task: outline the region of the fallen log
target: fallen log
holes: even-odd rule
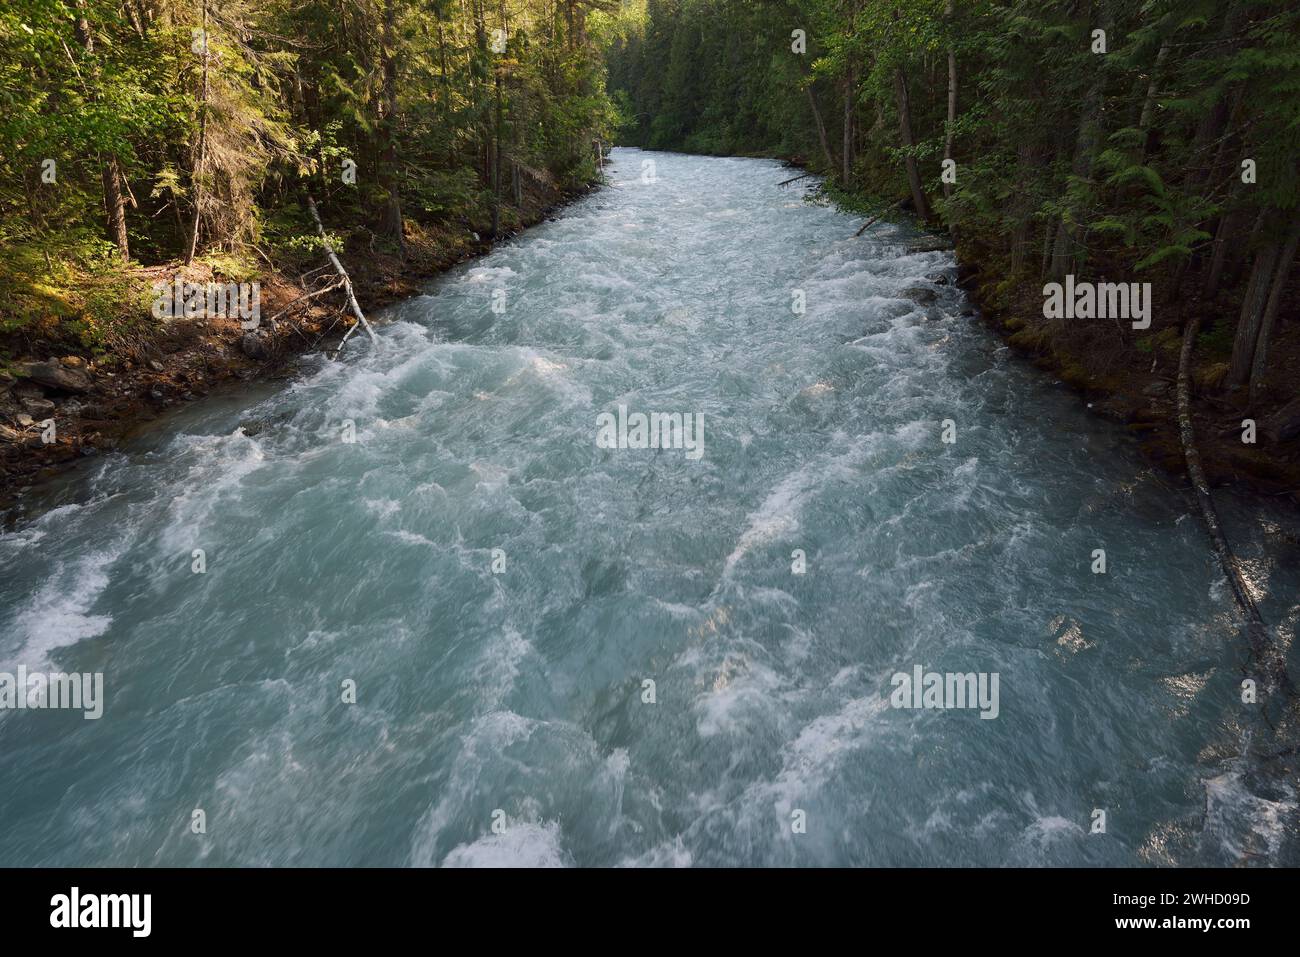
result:
[[[907,201],[905,197],[891,206],[883,210],[866,222],[855,234],[855,238],[861,236],[863,232],[883,216],[888,213],[902,206]]]
[[[1238,561],[1224,532],[1215,508],[1196,444],[1190,406],[1191,384],[1191,356],[1200,326],[1200,317],[1197,313],[1189,319],[1184,330],[1177,381],[1177,411],[1181,443],[1188,475],[1213,550],[1238,605],[1246,618],[1248,638],[1253,658],[1265,678],[1266,688],[1270,690],[1280,688],[1290,694],[1295,692],[1286,670],[1284,659],[1272,642],[1268,629],[1241,573]]]
[[[321,240],[330,261],[341,280],[349,306],[359,325],[365,328],[372,341],[377,343],[377,339],[356,299],[350,278],[338,258],[328,238],[313,198],[308,194],[306,201]],[[336,357],[357,326],[355,324],[344,337],[335,353]]]
[[[799,180],[815,175],[812,173],[805,173],[784,181],[776,185],[784,186]]]

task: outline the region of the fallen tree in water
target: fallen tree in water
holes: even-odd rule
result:
[[[855,234],[855,238],[860,236],[872,225],[882,217],[888,213],[901,207],[907,200],[904,198],[876,214],[865,222],[858,230]]]
[[[1177,381],[1177,410],[1180,438],[1189,479],[1213,549],[1238,605],[1246,618],[1247,633],[1254,662],[1264,675],[1266,692],[1280,689],[1294,695],[1294,687],[1287,673],[1284,658],[1273,642],[1262,616],[1247,586],[1238,561],[1223,531],[1197,449],[1190,407],[1191,383],[1191,356],[1200,326],[1199,313],[1187,321],[1183,335]]]

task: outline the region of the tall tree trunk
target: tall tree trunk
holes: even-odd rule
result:
[[[1169,42],[1167,38],[1161,43],[1151,70],[1142,110],[1139,118],[1138,127],[1142,135],[1142,140],[1139,158],[1139,163],[1143,163],[1150,146],[1149,142],[1151,126],[1154,116],[1159,74],[1169,48]]]
[[[209,11],[207,0],[203,3],[202,30],[202,53],[203,57],[202,88],[200,107],[200,124],[198,146],[192,174],[192,180],[194,191],[194,212],[185,262],[187,266],[191,264],[196,254],[200,228],[203,194],[203,174],[205,162],[208,109],[210,89],[209,64],[210,60],[209,41],[208,35]]]
[[[1249,402],[1253,404],[1261,391],[1266,368],[1268,347],[1286,283],[1300,244],[1300,219],[1296,219],[1292,226],[1277,263],[1262,319],[1253,357],[1249,385]]]
[[[109,234],[117,246],[122,263],[130,262],[130,254],[125,212],[126,203],[123,193],[121,172],[116,156],[111,155],[104,166],[102,175]]]
[[[826,130],[812,87],[812,83],[810,81],[805,88],[815,123],[818,136],[826,161],[828,172],[834,171],[836,164],[830,148]]]
[[[444,26],[440,16],[437,22],[441,85],[440,106],[444,127],[448,136],[447,158],[449,168],[455,168],[455,140],[451,115],[451,88],[448,70]]]
[[[950,42],[947,53],[948,78],[947,123],[945,134],[944,157],[945,161],[951,161],[957,111],[958,74],[954,48]],[[950,30],[953,30],[954,8],[953,0],[946,0],[945,15]],[[953,186],[945,178],[942,183],[945,200],[951,200]],[[1013,263],[1024,260],[1022,251],[1018,244],[1013,252]],[[958,238],[956,225],[949,221],[948,228],[955,244]],[[1016,239],[1019,244],[1025,241],[1025,228],[1020,228]],[[948,219],[954,218],[950,211]]]
[[[949,45],[947,53],[948,76],[947,123],[945,134],[944,159],[951,160],[956,116],[958,80],[954,47]],[[945,9],[945,17],[951,30],[954,11],[954,0],[946,0]],[[951,199],[951,185],[944,179],[943,188],[945,199]]]
[[[495,238],[499,233],[500,223],[502,165],[503,108],[502,103],[502,72],[504,68],[499,62],[495,68],[495,117],[493,141],[493,156],[492,179],[493,198],[491,232]]]
[[[1240,184],[1240,178],[1232,173],[1240,170],[1235,167],[1238,151],[1242,148],[1243,125],[1242,106],[1245,99],[1246,85],[1243,83],[1238,85],[1227,112],[1224,133],[1218,137],[1218,146],[1206,174],[1203,195],[1213,196],[1225,182],[1232,182],[1234,187]]]
[[[1103,71],[1097,67],[1093,72],[1091,84],[1079,115],[1079,121],[1071,172],[1076,179],[1085,180],[1089,178],[1100,138],[1101,117],[1103,102]],[[1052,249],[1050,272],[1052,279],[1059,281],[1071,270],[1081,244],[1079,227],[1075,210],[1070,210],[1060,219]],[[1100,26],[1110,36],[1115,20],[1108,4],[1098,3],[1097,15]]]
[[[1240,210],[1231,209],[1221,216],[1212,245],[1212,254],[1202,289],[1202,298],[1210,298],[1216,294],[1221,280],[1230,245],[1229,240],[1236,231],[1240,217]]]
[[[1031,250],[1033,239],[1033,227],[1032,216],[1033,204],[1032,197],[1023,191],[1018,191],[1011,202],[1012,234],[1012,255],[1010,269],[1010,276],[1020,276]],[[1018,147],[1017,164],[1024,181],[1028,182],[1038,174],[1039,161],[1032,142],[1022,142]]]
[[[1242,86],[1239,82],[1231,103],[1226,95],[1220,94],[1198,125],[1190,150],[1185,151],[1187,171],[1183,184],[1185,192],[1201,194],[1207,192],[1206,186],[1211,184],[1219,158],[1206,164],[1204,155],[1216,141],[1220,141],[1221,135],[1242,95]],[[1220,55],[1228,56],[1240,45],[1236,37],[1247,12],[1246,8],[1240,3],[1233,3],[1229,8],[1217,38],[1215,46]]]
[[[1095,87],[1082,111],[1072,167],[1072,175],[1078,179],[1087,179],[1091,172],[1098,137],[1097,112],[1100,106],[1099,85]],[[1078,224],[1073,210],[1063,216],[1058,226],[1052,251],[1050,271],[1052,278],[1059,281],[1071,270],[1080,244]]]
[[[487,122],[484,103],[481,97],[483,75],[479,66],[470,70],[471,82],[470,101],[472,105],[476,131],[479,137],[478,154],[483,184],[491,186],[492,178],[491,137]],[[475,0],[473,8],[475,43],[479,64],[490,64],[490,56],[483,4],[482,0]]]
[[[850,68],[845,78],[845,85],[843,105],[842,166],[842,183],[847,188],[851,185],[853,156],[853,98],[855,90],[855,80],[854,71]]]
[[[1243,299],[1241,311],[1235,336],[1228,379],[1229,383],[1234,386],[1246,385],[1249,380],[1275,265],[1278,257],[1279,247],[1276,242],[1270,242],[1256,253],[1251,273]],[[1261,218],[1268,214],[1261,212]]]
[[[121,166],[116,155],[109,153],[102,170],[102,179],[107,236],[116,244],[122,263],[130,263],[130,252],[125,213],[125,200],[123,195]],[[74,22],[74,34],[88,56],[94,53],[94,40],[85,12],[85,0],[76,0],[77,15]],[[94,101],[97,91],[92,87],[87,92],[87,96]],[[96,67],[95,76],[100,71]]]
[[[900,137],[906,150],[905,165],[916,213],[922,219],[928,221],[931,217],[931,210],[923,188],[916,159],[911,151],[915,144],[912,129],[906,77],[903,69],[900,64],[895,71],[895,91],[900,123]]]
[[[403,220],[397,176],[397,91],[396,23],[397,15],[397,0],[386,0],[381,38],[381,59],[383,75],[383,88],[381,98],[382,128],[384,139],[382,162],[381,185],[385,193],[385,202],[380,224],[380,233],[395,240],[404,253]]]

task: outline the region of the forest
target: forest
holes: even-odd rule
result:
[[[889,903],[933,912],[935,868],[960,868],[972,925],[1015,900],[1087,901],[1070,928],[1156,918],[1119,895],[1136,867],[1203,896],[1245,896],[1238,874],[1300,865],[1300,374],[1300,177],[1300,3],[1285,0],[5,0],[0,12],[0,823],[0,867],[57,868],[62,889],[91,886],[66,868],[132,868],[126,887],[159,889],[158,936],[206,927],[179,873],[282,868],[329,871],[350,905],[380,867],[925,868],[926,882]],[[243,873],[208,908],[221,925],[249,927],[249,900],[284,910],[285,893],[249,895]],[[1288,919],[1263,887],[1262,907],[1196,910],[1205,929]],[[24,873],[26,925],[60,927],[62,895]],[[1064,878],[970,881],[970,869],[1069,868]]]
[[[7,174],[0,182],[0,298],[4,303],[1,333],[10,354],[36,343],[94,352],[122,350],[149,314],[137,309],[141,268],[164,266],[209,271],[234,280],[287,271],[320,244],[303,201],[314,195],[341,244],[360,243],[368,253],[416,258],[429,246],[478,233],[489,238],[518,225],[531,197],[549,201],[594,179],[593,140],[607,134],[614,117],[603,86],[603,65],[584,24],[595,4],[571,0],[360,0],[196,0],[17,0],[0,11],[0,157]]]
[[[366,309],[391,301],[453,263],[483,251],[595,180],[599,163],[592,144],[610,140],[616,117],[605,91],[603,62],[586,20],[611,0],[16,0],[0,9],[0,356],[0,449],[0,475],[20,475],[114,446],[125,424],[205,394],[222,379],[260,375],[264,366],[337,336],[353,323],[324,249],[338,248]],[[157,290],[254,285],[265,322],[253,333],[213,316],[161,323]],[[33,431],[56,410],[57,435]]]
[[[1194,385],[1219,481],[1245,472],[1285,490],[1300,481],[1300,415],[1294,370],[1300,351],[1293,269],[1300,241],[1296,147],[1300,139],[1300,7],[1284,0],[1152,0],[1145,2],[770,0],[308,0],[15,0],[0,13],[0,211],[0,381],[17,389],[0,411],[28,430],[51,411],[45,392],[90,391],[84,372],[123,377],[51,443],[4,425],[0,469],[18,470],[115,441],[100,425],[198,395],[242,364],[312,347],[353,324],[323,253],[337,247],[369,307],[413,293],[420,281],[512,234],[599,179],[600,154],[612,144],[709,154],[780,157],[824,177],[814,196],[867,216],[914,221],[954,240],[966,287],[1008,341],[1160,445],[1171,467],[1180,468],[1169,417],[1147,408],[1172,381],[1187,323],[1195,322]],[[159,323],[149,291],[180,281],[258,284],[273,328],[241,338],[219,324]],[[1150,284],[1147,326],[1081,323],[1046,314],[1043,286],[1065,282]],[[1258,424],[1268,444],[1220,438],[1245,419]]]
[[[1147,372],[1173,371],[1187,320],[1198,319],[1194,383],[1228,410],[1270,419],[1276,441],[1300,434],[1296,366],[1300,353],[1292,280],[1300,234],[1297,147],[1300,142],[1300,6],[1286,0],[1179,0],[1056,2],[1050,0],[873,2],[861,0],[652,0],[623,6],[609,54],[609,87],[628,121],[626,139],[647,148],[796,158],[829,178],[829,196],[871,215],[897,206],[950,235],[980,301],[1017,346],[1039,357],[1065,379],[1084,388],[1116,393]],[[1155,304],[1149,330],[1043,319],[1043,285],[1065,279],[1150,283]],[[1283,452],[1239,448],[1233,452],[1258,471],[1275,468]]]

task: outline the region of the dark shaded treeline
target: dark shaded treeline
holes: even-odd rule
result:
[[[1300,234],[1296,164],[1300,135],[1300,6],[1288,0],[1165,0],[1077,3],[974,0],[767,0],[628,0],[608,54],[610,90],[629,118],[624,139],[650,148],[799,157],[830,177],[839,199],[873,212],[905,196],[913,213],[951,230],[988,311],[1005,319],[1019,346],[1055,355],[1054,367],[1077,384],[1106,389],[1147,368],[1172,376],[1183,322],[1194,308],[1204,313],[1195,378],[1205,392],[1225,390],[1238,409],[1270,411],[1298,394],[1294,266]],[[1042,318],[1043,284],[1071,274],[1077,279],[1153,283],[1152,328]]]

